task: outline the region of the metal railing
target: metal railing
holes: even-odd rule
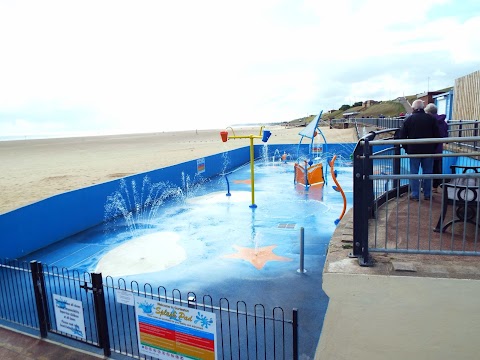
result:
[[[214,313],[217,319],[217,334],[218,338],[217,359],[298,359],[297,310],[293,310],[291,320],[287,319],[285,312],[281,307],[274,307],[268,312],[263,304],[256,304],[251,308],[243,301],[238,301],[233,304],[226,298],[221,298],[215,302],[210,295],[204,295],[200,302],[195,293],[189,291],[184,298],[180,291],[175,289],[169,293],[163,286],[155,288],[147,283],[142,286],[135,282],[127,283],[123,278],[115,279],[106,277],[104,287],[109,332],[111,351],[139,359],[138,338],[134,321],[135,316],[133,307],[122,304],[115,301],[117,291],[129,293],[169,304],[175,304]]]
[[[360,118],[338,119],[330,120],[330,126],[338,128],[353,127],[359,128],[360,127],[375,128],[375,130],[396,129],[401,127],[405,119],[398,117],[391,117],[375,118],[371,117],[369,118]],[[480,122],[477,120],[448,120],[447,122],[449,127],[448,134],[449,132],[449,137],[475,137],[480,135]]]
[[[480,198],[480,174],[460,171],[466,167],[480,167],[480,160],[479,136],[462,136],[434,139],[395,140],[393,136],[397,128],[393,128],[369,133],[360,139],[354,151],[354,242],[352,255],[359,258],[359,264],[367,266],[372,264],[371,252],[394,253],[454,255],[480,256],[480,234],[479,230],[480,204],[476,197]],[[410,155],[405,153],[401,145],[444,142],[444,153],[428,155],[437,159],[442,159],[444,173],[439,175],[429,174],[410,174],[409,159],[425,155]],[[412,201],[409,183],[417,180],[422,184],[433,179],[441,182],[440,191],[429,198],[419,197],[419,201]],[[449,125],[449,133],[467,135],[478,134],[478,122],[467,122],[458,122]],[[466,201],[450,196],[460,189],[474,197]],[[458,184],[460,180],[466,183],[464,187],[445,184]],[[452,164],[462,167],[454,167],[455,173],[449,173]]]
[[[37,304],[34,295],[34,285],[36,282],[32,280],[32,276],[29,264],[15,260],[5,259],[0,259],[0,319],[30,328],[35,329],[39,329],[39,325],[37,315]]]
[[[140,351],[135,307],[119,300],[119,296],[129,295],[148,299],[152,299],[156,302],[181,306],[216,314],[216,359],[298,359],[298,310],[293,308],[290,320],[283,308],[277,306],[269,308],[259,303],[250,308],[243,300],[232,303],[224,297],[215,302],[210,295],[204,295],[199,302],[196,293],[190,292],[184,298],[179,290],[175,289],[169,293],[163,286],[155,288],[147,283],[141,286],[137,281],[126,282],[123,278],[114,279],[108,276],[102,279],[102,275],[98,273],[83,273],[62,268],[48,266],[36,261],[28,263],[15,260],[0,260],[0,320],[36,329],[42,338],[48,337],[50,332],[102,349],[105,356],[110,356],[114,353],[137,359],[149,357]],[[60,302],[68,301],[82,314],[68,313]],[[84,327],[73,326],[84,322]],[[64,316],[60,322],[58,316]]]
[[[396,118],[389,117],[375,118],[369,117],[371,118],[360,118],[338,119],[334,119],[329,122],[332,127],[339,127],[341,128],[353,126],[357,126],[374,127],[378,129],[389,129],[396,128],[400,127],[404,120],[403,118]]]

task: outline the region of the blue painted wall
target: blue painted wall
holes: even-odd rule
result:
[[[0,228],[1,240],[0,258],[18,258],[99,224],[104,221],[106,199],[120,188],[120,178],[108,182],[60,194],[4,214],[0,216]],[[197,167],[197,159],[168,167],[134,175],[124,178],[128,182],[134,181],[140,185],[147,174],[152,183],[164,182],[168,181],[171,185],[183,188],[185,179],[189,177],[190,183],[195,183],[232,170],[249,162],[251,149],[247,146],[239,149],[213,155],[203,158],[205,162],[204,172],[198,174]],[[267,149],[267,156],[272,156],[276,150],[297,156],[298,145],[271,145],[266,148],[262,145],[254,145],[254,153],[256,158],[261,158]],[[348,158],[353,151],[355,144],[328,144],[328,154],[334,154]],[[301,152],[308,153],[308,145],[300,145]]]
[[[350,159],[350,157],[353,152],[356,145],[355,143],[337,143],[335,144],[323,144],[323,154],[327,156],[329,161],[335,154],[339,158]],[[273,155],[277,149],[282,155],[284,151],[288,154],[291,154],[293,160],[297,160],[297,152],[301,156],[307,156],[309,151],[309,144],[301,144],[300,147],[296,144],[294,145],[290,144],[282,145],[269,145],[268,150],[269,156],[273,156]],[[257,157],[261,157],[261,147],[259,144],[257,149],[258,153]]]
[[[112,181],[60,194],[12,211],[0,216],[0,232],[2,240],[0,254],[0,258],[17,258],[104,222],[104,208],[107,197],[119,189],[120,178]],[[197,175],[197,159],[176,165],[126,177],[127,182],[133,180],[140,185],[147,174],[153,183],[167,181],[174,186],[183,187],[183,179],[188,177],[194,182],[217,175],[223,170],[228,171],[244,164],[249,161],[249,148],[248,147],[205,157],[205,171]],[[225,163],[224,157],[228,157],[228,164]]]
[[[454,94],[453,90],[449,90],[448,92],[434,96],[433,97],[435,105],[438,107],[440,99],[442,100],[440,101],[445,101],[445,110],[446,120],[450,120],[452,119],[453,109],[453,100]],[[444,112],[440,111],[439,113],[440,115]]]

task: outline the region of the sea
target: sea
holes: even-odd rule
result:
[[[126,132],[106,131],[88,131],[66,132],[45,133],[41,133],[35,134],[0,135],[0,141],[14,141],[27,140],[50,139],[70,138],[79,137],[111,136],[112,135],[126,135]],[[261,124],[257,123],[243,123],[241,124],[234,124],[227,126],[234,129],[244,127],[255,127],[279,125],[279,123],[265,123]],[[131,132],[127,134],[153,133],[166,132],[183,131],[196,130],[194,129],[176,129],[178,130],[158,131],[149,131]],[[213,130],[211,129],[199,129],[197,130]]]

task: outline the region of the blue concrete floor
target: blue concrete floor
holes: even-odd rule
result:
[[[330,169],[326,166],[327,184],[307,191],[302,186],[293,184],[293,163],[256,162],[255,169],[255,209],[251,209],[250,167],[245,166],[227,175],[231,196],[227,196],[227,182],[224,176],[199,186],[188,186],[154,209],[128,221],[121,219],[109,230],[103,225],[86,231],[29,255],[24,260],[40,260],[45,264],[88,272],[98,271],[99,262],[110,252],[134,239],[145,235],[154,236],[158,241],[153,248],[150,242],[145,247],[141,258],[132,260],[133,265],[159,257],[163,249],[170,249],[165,242],[175,235],[178,248],[185,252],[186,260],[167,269],[148,271],[131,266],[128,259],[117,259],[119,264],[112,264],[118,272],[115,276],[131,281],[180,290],[184,293],[208,294],[214,298],[226,297],[231,302],[244,301],[248,304],[264,304],[267,310],[279,305],[288,315],[294,307],[298,309],[299,321],[300,354],[312,358],[319,339],[328,300],[322,289],[322,273],[329,241],[336,226],[334,222],[342,212],[343,200],[341,193],[332,189],[335,184],[330,176]],[[337,165],[338,182],[346,193],[349,209],[352,202],[352,167]],[[305,273],[300,273],[300,228],[304,229],[305,253],[304,262]],[[247,256],[261,252],[263,261],[255,262]],[[128,183],[126,189],[134,191]]]

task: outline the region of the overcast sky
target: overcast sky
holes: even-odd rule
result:
[[[385,100],[453,86],[455,79],[480,69],[480,0],[407,0],[401,1],[369,0],[253,0],[231,1],[227,0],[85,1],[28,1],[0,0],[0,136],[78,132],[103,133],[138,132],[222,128],[233,124],[286,121],[368,99]]]

